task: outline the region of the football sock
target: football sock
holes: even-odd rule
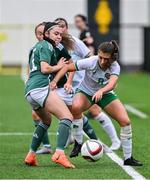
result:
[[[33,135],[31,146],[31,151],[36,152],[41,143],[42,140],[44,135],[45,135],[45,131],[46,133],[49,126],[45,124],[42,122],[40,122],[35,131]]]
[[[72,123],[73,123],[73,134],[76,141],[80,144],[84,143],[83,142],[83,119],[82,118],[80,119],[74,119]]]
[[[103,112],[99,113],[95,118],[98,122],[99,121],[102,127],[106,133],[107,133],[111,140],[113,142],[117,140],[119,140],[115,129],[113,124],[110,118],[108,117],[110,116],[108,116]]]
[[[48,135],[48,131],[46,131],[43,137],[42,142],[44,147],[49,148],[50,146],[49,138]],[[37,126],[41,121],[42,120],[40,120],[34,120],[34,124],[36,128]]]
[[[68,119],[62,119],[59,124],[59,125],[57,133],[57,145],[56,149],[64,150],[64,148],[68,139],[69,133],[71,127],[72,121]]]
[[[85,115],[83,118],[83,129],[86,134],[87,134],[90,139],[96,139],[97,140],[98,139],[94,131],[94,130],[90,124],[89,125],[88,119]]]
[[[124,127],[121,127],[121,131],[120,135],[122,147],[123,148],[123,152],[125,160],[131,157],[132,151],[132,130],[131,125],[128,125]]]

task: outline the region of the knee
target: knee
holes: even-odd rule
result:
[[[79,113],[82,113],[82,108],[81,104],[77,103],[73,103],[72,108],[73,113],[77,113],[75,114]]]
[[[51,124],[51,118],[45,118],[47,119],[42,119],[42,122],[48,126],[52,125]]]
[[[93,105],[89,110],[92,116],[95,117],[101,112],[101,110],[99,106],[97,105]]]
[[[120,126],[123,127],[130,125],[131,123],[129,118],[122,118],[120,122]]]

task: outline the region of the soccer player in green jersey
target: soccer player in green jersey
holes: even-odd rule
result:
[[[27,100],[30,104],[33,110],[35,110],[38,115],[42,121],[38,125],[33,135],[32,142],[28,153],[25,159],[25,163],[28,165],[35,166],[38,164],[36,158],[36,153],[37,149],[41,143],[44,135],[51,123],[51,119],[50,115],[51,113],[57,117],[60,121],[57,134],[57,145],[55,153],[52,157],[52,161],[61,165],[67,168],[73,168],[75,167],[68,159],[64,152],[64,149],[69,133],[73,117],[69,110],[63,101],[59,98],[55,92],[49,89],[49,76],[51,73],[59,71],[63,67],[65,63],[65,58],[61,58],[61,59],[57,65],[51,65],[52,62],[56,61],[56,55],[53,46],[55,43],[60,41],[61,37],[61,31],[57,23],[46,23],[44,30],[44,40],[39,42],[34,46],[29,55],[29,63],[30,71],[29,78],[26,84],[25,89],[25,96]]]
[[[105,42],[100,45],[98,49],[98,55],[82,60],[76,62],[66,66],[60,70],[51,83],[51,89],[55,89],[57,83],[61,76],[62,76],[67,72],[85,70],[85,75],[78,89],[78,91],[73,100],[72,111],[75,118],[80,120],[82,117],[82,113],[96,103],[98,105],[105,111],[114,119],[118,122],[121,128],[120,139],[121,137],[121,142],[123,150],[124,158],[124,165],[138,166],[142,166],[142,162],[135,160],[132,156],[132,132],[131,123],[127,113],[123,105],[115,93],[114,90],[116,86],[120,72],[120,67],[117,61],[119,57],[118,52],[119,54],[119,48],[115,40],[109,42]]]

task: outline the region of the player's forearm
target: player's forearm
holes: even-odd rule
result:
[[[73,79],[75,72],[70,72],[67,80],[67,83],[72,84]]]
[[[115,77],[110,78],[110,79],[107,85],[100,89],[100,90],[103,94],[115,89],[117,83],[118,77],[117,76]]]
[[[113,86],[109,84],[104,87],[99,90],[104,94],[114,89],[114,86]]]
[[[70,63],[72,64],[66,65],[58,72],[53,80],[54,81],[57,83],[61,78],[62,77],[68,72],[71,72],[76,71],[76,68],[74,63]]]
[[[54,66],[47,66],[41,69],[42,73],[45,74],[51,74],[51,73],[59,71],[61,68],[61,66],[60,65],[56,65]]]
[[[53,80],[54,82],[58,83],[58,82],[61,78],[62,77],[66,74],[68,70],[67,67],[63,67],[56,75]]]

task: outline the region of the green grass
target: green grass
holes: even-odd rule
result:
[[[23,164],[24,157],[28,151],[29,146],[31,141],[31,136],[0,136],[0,178],[3,179],[51,179],[129,179],[130,177],[118,166],[105,155],[103,157],[100,161],[93,163],[87,162],[81,157],[76,158],[71,161],[76,165],[76,169],[72,170],[63,168],[51,162],[49,155],[38,156],[39,167],[29,167]],[[23,89],[24,89],[24,85],[19,76],[0,76],[0,132],[32,132],[34,129],[31,118],[31,111],[30,107],[24,98]],[[150,106],[150,98],[149,94],[150,88],[150,75],[146,74],[122,74],[117,89],[117,93],[122,101],[132,105],[150,116],[149,108]],[[150,137],[149,133],[150,129],[150,119],[141,119],[132,114],[129,114],[132,121],[133,129],[133,150],[135,157],[143,162],[145,166],[136,168],[135,169],[147,178],[150,178],[150,168],[149,164],[150,154]],[[110,145],[110,141],[97,122],[92,120],[90,121],[93,126],[97,134],[106,144]],[[49,132],[56,132],[57,128],[57,120],[53,118],[53,122]],[[49,137],[54,150],[56,143],[56,138],[54,135]],[[119,134],[119,127],[117,123],[113,121],[115,125]],[[118,150],[117,154],[122,157],[122,150]],[[71,150],[71,147],[69,147],[66,152],[68,155]]]

